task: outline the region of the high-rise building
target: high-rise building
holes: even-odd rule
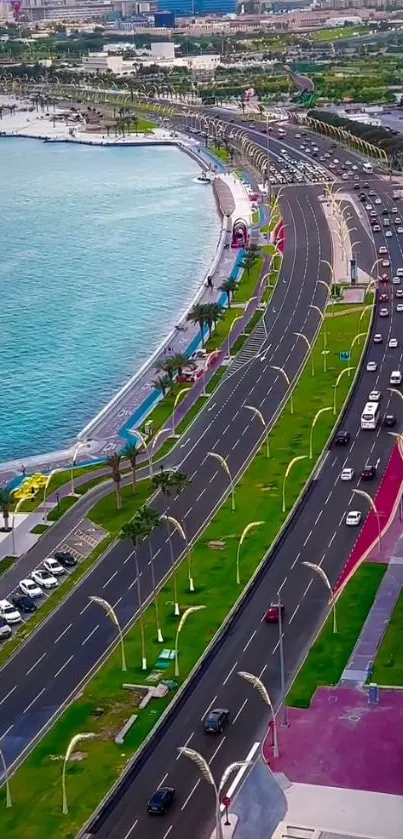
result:
[[[196,15],[216,15],[235,14],[239,0],[159,0],[159,11],[172,12],[175,17],[190,17]]]

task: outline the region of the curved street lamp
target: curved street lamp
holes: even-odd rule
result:
[[[201,610],[207,608],[203,605],[196,605],[190,607],[186,609],[182,615],[177,628],[175,639],[175,677],[179,677],[179,661],[178,648],[179,636],[182,629],[189,616],[193,613]]]
[[[288,465],[284,475],[283,483],[282,496],[282,512],[284,513],[286,510],[286,503],[285,494],[286,480],[293,466],[299,461],[303,459],[306,459],[306,455],[302,456],[297,456],[292,459]]]
[[[168,521],[172,524],[181,537],[185,543],[188,567],[188,571],[189,591],[194,593],[194,582],[192,573],[191,551],[190,547],[185,529],[184,524],[179,522],[180,521],[172,516],[167,516]]]
[[[311,363],[312,375],[313,376],[315,375],[314,364],[313,350],[313,346],[311,342],[309,340],[306,335],[300,332],[294,332],[293,334],[298,337],[303,339],[307,346],[310,354]]]
[[[254,521],[246,525],[240,537],[237,550],[236,565],[236,582],[239,586],[240,582],[240,551],[243,543],[246,537],[251,530],[264,524],[264,521]]]
[[[304,561],[301,563],[313,571],[321,578],[329,592],[330,598],[329,603],[332,609],[333,615],[333,633],[337,634],[336,602],[330,582],[328,577],[322,568],[318,565],[307,561]]]
[[[378,552],[382,551],[381,550],[381,525],[379,513],[377,509],[376,505],[369,493],[359,489],[354,489],[351,491],[355,494],[359,495],[365,499],[376,516],[378,528]]]
[[[262,413],[259,409],[254,406],[250,405],[245,405],[244,407],[249,410],[258,418],[261,423],[263,427],[265,432],[266,446],[266,455],[268,459],[270,456],[269,431],[269,426],[266,422]]]
[[[178,599],[177,580],[176,575],[177,571],[175,563],[171,538],[170,524],[176,528],[176,519],[170,516],[165,514],[161,514],[160,519],[166,523],[171,561],[171,567],[173,579],[174,601],[174,612],[175,616],[180,616],[180,609]]]
[[[335,416],[337,408],[336,406],[337,394],[337,389],[338,385],[341,380],[341,378],[347,373],[349,377],[350,375],[350,371],[351,371],[355,369],[354,367],[347,367],[339,373],[334,386],[333,410],[333,413]]]
[[[43,504],[44,508],[44,521],[47,522],[47,511],[46,507],[47,493],[50,483],[52,479],[55,474],[61,471],[64,471],[60,468],[55,468],[49,473],[48,477],[44,486]]]
[[[76,463],[77,457],[81,448],[86,448],[86,444],[81,441],[77,443],[74,449],[73,454],[71,465],[70,476],[70,480],[71,486],[70,491],[73,496],[75,495],[74,474],[74,470]]]
[[[319,409],[313,419],[310,431],[309,450],[309,458],[312,459],[313,457],[313,431],[317,421],[322,414],[329,411],[333,411],[331,405],[330,407],[326,407]]]
[[[127,671],[124,643],[124,639],[121,627],[116,613],[114,609],[110,603],[104,599],[97,596],[89,596],[90,601],[102,607],[107,615],[117,628],[121,647],[121,653],[122,673]]]
[[[175,414],[177,406],[182,395],[187,392],[192,388],[189,387],[185,387],[180,389],[175,398],[173,407],[172,416],[172,432],[170,436],[173,438],[177,438],[180,436],[175,433],[176,430],[175,425]]]
[[[319,315],[321,320],[321,324],[323,328],[323,358],[324,360],[323,369],[326,374],[327,370],[327,331],[326,326],[325,317],[323,313],[319,307],[313,304],[310,304],[309,308],[315,310]]]
[[[207,453],[207,456],[210,456],[214,458],[218,461],[229,478],[230,483],[231,499],[231,507],[233,513],[235,510],[235,492],[233,480],[232,475],[228,466],[226,459],[219,454],[211,451]]]
[[[243,319],[243,315],[235,317],[231,324],[228,332],[227,343],[227,357],[229,361],[231,358],[230,338],[232,333],[232,331],[235,325],[238,321]]]
[[[152,452],[150,455],[150,452],[147,441],[145,435],[137,429],[130,429],[129,432],[132,435],[137,437],[140,441],[145,451],[149,466],[149,476],[151,479],[153,475],[152,458]]]
[[[282,367],[271,365],[271,369],[272,369],[282,374],[286,382],[287,386],[290,390],[290,411],[292,415],[294,412],[293,396],[291,388],[291,382],[286,372]]]
[[[67,763],[76,745],[83,740],[91,739],[95,737],[95,733],[80,733],[72,737],[68,745],[63,762],[62,773],[62,811],[64,815],[68,815],[68,807],[66,789],[66,771]]]
[[[11,791],[10,793],[9,775],[7,765],[5,760],[4,753],[0,747],[0,758],[3,768],[6,790],[6,808],[11,808],[12,806]]]
[[[187,747],[179,747],[179,754],[186,757],[194,762],[197,766],[204,779],[212,786],[215,794],[215,839],[223,839],[222,823],[220,810],[221,794],[224,787],[232,773],[236,770],[250,765],[250,761],[245,761],[235,762],[231,764],[225,769],[218,785],[215,783],[209,764],[203,756],[198,752]]]
[[[272,718],[273,730],[273,757],[278,759],[279,755],[278,736],[276,719],[273,705],[269,693],[260,678],[246,671],[238,671],[237,675],[252,685],[253,688],[257,689],[261,697],[270,710]]]

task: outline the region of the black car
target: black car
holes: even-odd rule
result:
[[[3,617],[0,617],[0,641],[3,640],[8,639],[12,634],[12,629]]]
[[[366,195],[360,195],[359,198],[362,203],[366,202],[367,199]]]
[[[77,561],[71,553],[67,552],[59,551],[54,552],[54,557],[63,567],[74,567],[77,565]]]
[[[359,183],[355,183],[353,187],[355,191],[356,190],[359,190],[361,187]]]
[[[387,208],[383,208],[382,211],[382,215],[384,216],[388,216],[389,214],[389,210]]]
[[[342,431],[337,432],[336,436],[335,437],[335,445],[348,445],[348,444],[350,440],[350,433],[342,430]]]
[[[209,712],[205,718],[203,723],[204,731],[207,733],[222,733],[229,721],[230,716],[230,712],[226,709],[214,709]]]
[[[34,600],[31,596],[27,595],[20,594],[12,597],[12,603],[20,612],[25,613],[31,613],[36,612],[37,606]]]
[[[396,417],[392,414],[386,414],[384,418],[384,423],[385,427],[389,428],[393,428],[396,424]]]
[[[172,787],[161,787],[155,791],[148,803],[147,808],[148,813],[155,815],[165,815],[171,807],[173,803],[175,795],[175,789]]]
[[[361,480],[365,481],[374,479],[376,476],[376,467],[373,465],[366,465],[362,470],[360,475],[361,479]]]

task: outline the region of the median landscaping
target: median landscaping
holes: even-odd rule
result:
[[[182,562],[177,575],[181,611],[191,605],[204,605],[206,609],[191,614],[180,636],[179,647],[180,678],[175,678],[173,658],[160,658],[163,650],[173,650],[177,621],[173,614],[173,583],[169,578],[160,591],[159,602],[164,644],[157,644],[154,605],[149,605],[144,614],[148,671],[140,670],[141,650],[138,624],[126,633],[125,642],[128,671],[123,675],[120,669],[120,653],[116,649],[11,779],[14,810],[0,809],[0,828],[11,839],[29,834],[29,839],[42,839],[46,835],[72,839],[160,718],[177,688],[188,676],[222,624],[241,593],[256,571],[301,492],[329,436],[336,418],[331,411],[322,415],[315,427],[312,460],[308,457],[295,465],[287,481],[286,514],[281,511],[282,485],[286,469],[296,452],[308,455],[311,424],[318,409],[332,405],[335,381],[343,366],[339,353],[349,347],[358,327],[358,315],[353,313],[327,321],[328,345],[327,372],[323,371],[323,335],[320,331],[314,347],[315,376],[307,364],[293,392],[294,413],[291,419],[289,400],[270,434],[271,455],[268,459],[264,443],[235,487],[235,515],[227,498],[192,548],[192,558],[195,593],[188,592],[187,562]],[[95,733],[96,737],[80,745],[80,759],[69,762],[67,774],[69,816],[61,816],[61,771],[63,755],[72,736],[83,731]],[[113,493],[96,505],[88,516],[115,535],[134,512],[132,507],[116,514]],[[172,682],[167,697],[153,699],[145,709],[138,708],[143,691],[130,692],[122,688],[123,682],[148,687],[153,684],[159,673]],[[250,521],[262,521],[262,525],[249,532],[242,547],[240,563],[240,585],[236,585],[236,555],[241,533]],[[114,739],[133,712],[139,716],[121,746],[115,745]],[[344,375],[338,386],[337,401],[340,408],[353,381]],[[369,317],[361,320],[360,331],[369,327]],[[245,411],[245,422],[259,422]]]
[[[403,631],[403,592],[401,592],[394,609],[386,632],[375,659],[371,681],[375,682],[380,685],[390,686],[403,687],[403,666],[402,653]]]

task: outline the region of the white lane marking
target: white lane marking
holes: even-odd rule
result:
[[[310,538],[312,534],[312,530],[310,530],[304,542],[303,543],[303,547],[305,547]]]
[[[194,732],[192,732],[185,743],[183,748],[186,748],[194,735]],[[181,752],[179,752],[176,758],[177,761],[181,756]],[[166,775],[165,777],[167,777]]]
[[[166,839],[171,831],[173,827],[172,823],[164,835],[163,839]]]
[[[311,579],[308,584],[303,594],[303,597],[305,597],[309,589],[312,584],[312,579]]]
[[[0,707],[6,699],[15,691],[17,686],[15,685],[3,698],[0,702]]]
[[[91,604],[91,600],[90,602],[88,602],[84,608],[83,608],[79,614],[81,615],[85,613],[84,612],[88,609]]]
[[[215,702],[217,698],[217,694],[210,703],[203,715],[201,719],[203,721],[208,712]]]
[[[292,570],[295,566],[301,554],[301,552],[299,551],[295,558],[295,559],[291,567]]]
[[[227,683],[234,670],[237,665],[237,660],[231,669],[223,682],[223,686]]]
[[[26,673],[25,675],[28,676],[36,667],[43,659],[45,657],[47,653],[45,651],[40,658],[34,663]]]
[[[290,624],[295,616],[299,608],[300,603],[299,605],[298,603],[288,622]]]
[[[217,747],[213,753],[209,761],[209,765],[211,765],[212,762],[216,756],[218,752],[222,746],[226,739],[225,735],[220,741]]]
[[[167,772],[163,777],[159,783],[157,789],[159,789],[161,787],[168,776],[169,773]]]
[[[128,831],[125,835],[124,839],[128,839],[128,838],[138,823],[138,819],[137,818],[131,827],[130,827]]]
[[[44,693],[45,689],[44,687],[29,704],[23,711],[23,714],[25,714],[31,707],[42,694]]]
[[[133,587],[137,582],[137,577],[136,577],[129,586],[128,589],[129,590],[131,590]]]
[[[252,641],[253,639],[256,634],[257,630],[255,630],[250,637],[245,646],[243,649],[243,652],[245,652]]]
[[[70,623],[61,633],[54,641],[53,643],[56,644],[65,634],[72,626],[72,623]]]
[[[86,638],[82,641],[81,646],[84,646],[91,637],[97,630],[99,628],[99,624],[97,625],[96,625]]]
[[[14,726],[14,724],[11,724],[3,733],[0,737],[0,741],[4,739],[4,738]]]
[[[234,725],[248,701],[248,697],[247,699],[245,699],[239,710],[234,718],[232,722]]]
[[[196,500],[196,502],[200,500],[201,496],[202,497],[206,490],[206,487],[204,487],[197,497]]]
[[[259,675],[259,678],[261,678],[267,667],[267,664],[265,664]]]
[[[326,499],[325,504],[327,504],[328,503],[330,499],[332,494],[332,490],[331,490],[328,495]]]
[[[322,514],[323,510],[320,510],[320,511],[315,521],[315,527],[319,521]]]
[[[113,608],[116,609],[116,608],[123,598],[123,596],[122,596],[120,597],[119,597],[117,601],[113,604]]]
[[[117,574],[119,569],[117,569],[105,583],[102,587],[102,590],[104,590],[114,578]]]
[[[240,781],[249,767],[244,765],[238,772],[235,776],[231,784],[226,793],[227,797],[233,798],[233,795],[238,786]],[[255,742],[246,757],[245,762],[248,763],[252,762],[254,757],[260,746],[260,742]],[[224,811],[224,805],[220,805],[221,811]]]
[[[57,678],[57,677],[70,662],[74,657],[73,653],[67,660],[55,674],[53,678]]]
[[[188,796],[185,801],[181,808],[181,811],[183,811],[187,805],[192,796],[200,783],[200,779],[198,779]],[[164,836],[163,839],[166,839],[169,833],[172,828],[172,824]]]

